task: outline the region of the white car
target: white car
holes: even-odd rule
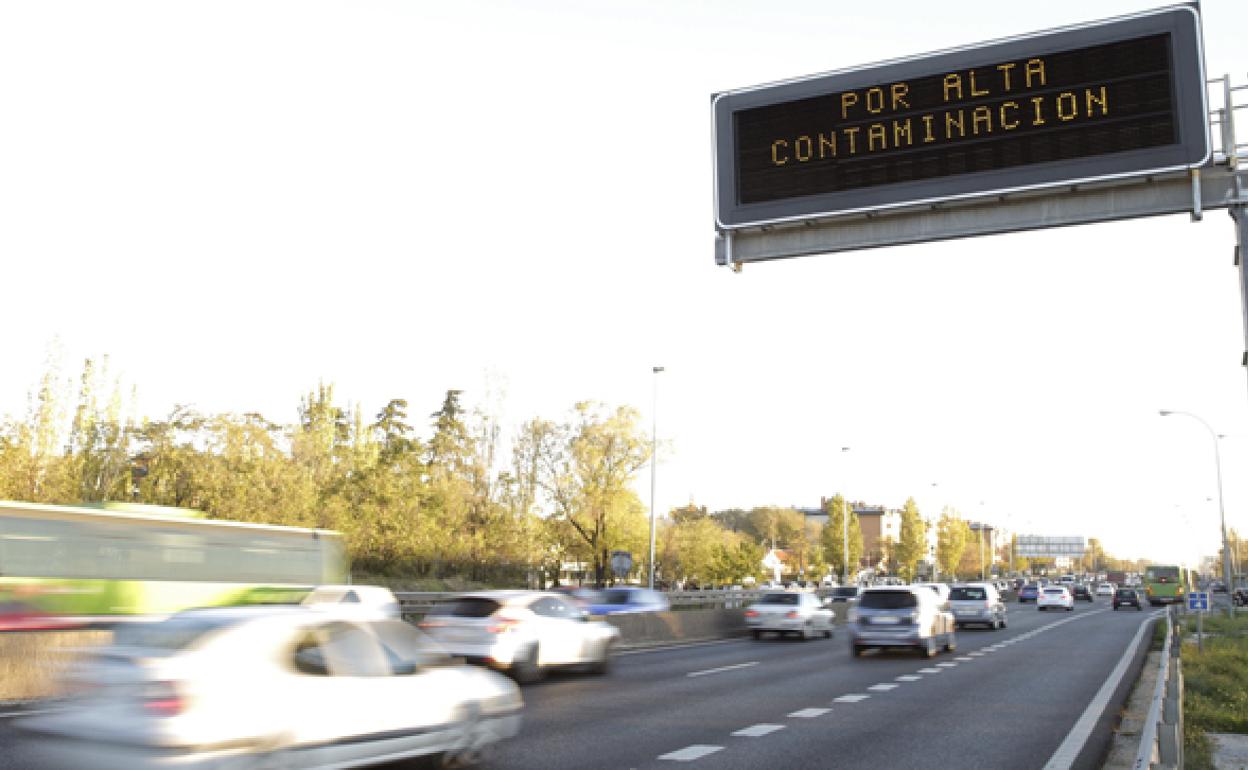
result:
[[[451,760],[470,760],[493,743],[518,733],[522,699],[516,684],[493,672],[457,663],[412,626],[395,619],[367,619],[322,608],[256,606],[185,611],[160,622],[121,626],[112,644],[87,658],[71,677],[70,690],[82,693],[62,710],[21,720],[18,724],[31,733],[32,764],[69,768],[194,768],[247,766],[317,768],[355,767],[415,757],[438,756]]]
[[[1095,590],[1095,596],[1103,596],[1110,597],[1114,596],[1117,587],[1111,583],[1100,583]]]
[[[561,595],[550,592],[517,590],[468,593],[453,600],[435,605],[420,623],[420,628],[452,654],[463,657],[470,661],[509,671],[519,682],[529,682],[540,678],[548,668],[570,666],[588,666],[594,673],[605,673],[621,633],[614,625],[590,619],[587,613]]]
[[[1073,612],[1074,604],[1074,599],[1069,589],[1064,586],[1056,585],[1048,585],[1041,590],[1037,598],[1037,609],[1042,611],[1051,608],[1058,608]]]
[[[941,604],[947,602],[949,599],[951,588],[948,584],[932,582],[916,583],[914,585],[927,587],[936,593],[940,599]]]
[[[767,593],[749,607],[744,613],[746,623],[754,639],[759,639],[764,632],[775,631],[779,637],[792,632],[805,641],[817,635],[832,638],[835,613],[829,607],[830,599],[822,600],[813,594],[801,591]]]
[[[361,585],[323,585],[315,588],[302,600],[301,604],[312,607],[329,605],[348,612],[355,612],[363,616],[400,619],[400,604],[392,592],[387,588],[379,586]]]

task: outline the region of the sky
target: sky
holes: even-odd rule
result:
[[[278,422],[294,422],[300,397],[323,382],[371,416],[393,398],[407,398],[414,422],[437,409],[447,388],[513,426],[534,417],[561,418],[580,400],[635,406],[662,441],[655,507],[815,506],[832,493],[897,508],[911,495],[929,516],[944,506],[1022,533],[1098,537],[1114,555],[1172,561],[1213,553],[1220,539],[1214,439],[1198,421],[1157,410],[1189,410],[1220,433],[1226,524],[1248,531],[1248,376],[1239,361],[1245,346],[1232,223],[1224,210],[1193,224],[1186,215],[749,264],[739,275],[713,263],[711,94],[1155,8],[1140,0],[887,2],[638,0],[627,2],[18,1],[0,5],[0,286],[0,414],[20,417],[53,349],[72,374],[83,358],[109,356],[111,371],[138,391],[138,413],[155,418],[184,403],[208,413],[257,411]],[[1246,85],[1248,3],[1210,0],[1202,5],[1207,74]],[[638,494],[649,502],[649,470],[637,477]]]

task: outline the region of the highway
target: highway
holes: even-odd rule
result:
[[[562,672],[525,688],[525,722],[520,737],[502,745],[482,767],[491,770],[582,770],[586,768],[814,768],[1038,770],[1042,768],[1097,768],[1111,733],[1112,720],[1134,681],[1143,653],[1125,658],[1135,639],[1141,651],[1150,639],[1140,631],[1154,612],[1112,611],[1103,598],[1091,605],[1082,603],[1072,612],[1038,612],[1033,605],[1010,604],[1009,628],[998,631],[967,629],[958,631],[958,650],[928,660],[909,652],[872,653],[852,659],[843,627],[832,640],[740,639],[620,654],[606,677]],[[0,719],[0,770],[33,767],[22,753],[10,718]],[[1105,682],[1116,669],[1125,674],[1116,688]]]

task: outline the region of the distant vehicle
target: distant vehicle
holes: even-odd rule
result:
[[[1114,584],[1104,582],[1097,585],[1095,592],[1096,597],[1107,596],[1111,597],[1115,594],[1116,587]]]
[[[1215,593],[1227,593],[1226,583],[1220,580],[1215,580],[1210,582],[1209,591]]]
[[[836,614],[827,606],[831,600],[821,600],[813,594],[805,592],[771,592],[762,597],[745,611],[745,620],[753,638],[759,640],[764,632],[775,632],[779,637],[791,633],[797,635],[804,641],[819,635],[829,638],[833,637],[833,624]]]
[[[0,602],[17,601],[45,615],[99,618],[134,615],[161,616],[192,607],[246,604],[297,603],[316,585],[345,583],[346,573],[342,536],[331,531],[208,519],[197,511],[121,503],[101,503],[99,507],[53,505],[0,501]]]
[[[1243,606],[1248,605],[1248,588],[1242,587],[1236,587],[1232,593],[1231,596],[1234,606]]]
[[[848,602],[856,600],[860,593],[860,589],[856,586],[840,586],[833,589],[831,596],[832,602]]]
[[[112,645],[88,656],[75,673],[72,688],[86,693],[59,706],[56,711],[18,721],[18,727],[29,732],[35,750],[54,767],[117,768],[263,767],[346,768],[438,754],[448,760],[468,759],[490,744],[517,734],[523,700],[515,684],[493,672],[456,663],[412,626],[393,619],[363,620],[353,613],[335,614],[335,607],[218,607],[183,612],[157,623],[126,624],[117,629]]]
[[[983,583],[953,585],[949,595],[949,609],[953,612],[957,626],[981,625],[996,630],[1007,627],[1007,611],[998,591],[994,585]]]
[[[666,611],[670,609],[669,599],[657,591],[635,586],[618,586],[602,590],[595,601],[589,606],[588,611],[594,615]]]
[[[847,626],[852,653],[856,658],[869,648],[906,647],[916,649],[927,657],[934,657],[941,648],[951,652],[956,649],[955,619],[952,613],[943,607],[935,593],[927,588],[916,586],[866,588],[859,596],[852,621]]]
[[[1049,586],[1044,588],[1037,600],[1037,608],[1042,611],[1052,608],[1064,609],[1068,611],[1073,611],[1074,605],[1074,600],[1069,590],[1063,586]]]
[[[950,586],[944,583],[927,582],[925,583],[915,583],[914,585],[926,587],[932,590],[939,596],[942,603],[948,601],[950,597]]]
[[[1127,573],[1123,571],[1107,571],[1105,580],[1117,586],[1122,586],[1126,584],[1127,580]]]
[[[1187,573],[1185,569],[1177,565],[1151,565],[1146,568],[1143,579],[1144,592],[1151,606],[1156,606],[1183,602],[1187,587],[1190,583],[1185,580]]]
[[[587,666],[595,673],[606,673],[620,631],[605,622],[591,620],[583,610],[559,594],[535,591],[487,591],[464,594],[456,599],[436,604],[419,624],[420,628],[453,655],[511,673],[518,681],[526,683],[538,680],[552,667]]]
[[[1087,585],[1079,583],[1070,587],[1072,599],[1090,602],[1094,600],[1093,594]]]
[[[570,599],[583,609],[587,610],[591,606],[598,600],[600,595],[599,591],[593,588],[580,586],[560,586],[549,589],[551,592],[558,593]],[[739,586],[733,587],[739,590]]]
[[[1142,610],[1141,598],[1138,591],[1133,588],[1117,588],[1112,599],[1112,607],[1114,611],[1118,610],[1120,606],[1133,606],[1138,610]]]
[[[1028,583],[1019,590],[1017,600],[1019,603],[1036,602],[1043,589],[1039,583]]]
[[[330,605],[339,606],[345,611],[353,611],[362,615],[370,615],[380,618],[400,619],[401,614],[399,601],[389,589],[381,586],[357,585],[327,585],[314,588],[300,603],[305,606],[321,606]]]

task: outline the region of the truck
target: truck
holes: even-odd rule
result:
[[[1108,571],[1106,579],[1109,582],[1119,587],[1124,586],[1126,582],[1126,573],[1122,571]]]

